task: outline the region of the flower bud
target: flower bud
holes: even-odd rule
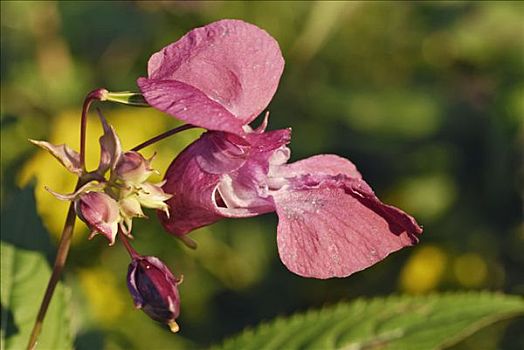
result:
[[[129,266],[127,278],[127,284],[136,308],[141,309],[150,317],[155,320],[167,324],[173,332],[177,332],[179,328],[175,320],[179,316],[180,308],[180,300],[177,285],[182,281],[175,278],[166,265],[157,258],[152,256],[143,257],[139,256],[134,258]]]
[[[118,231],[118,225],[120,221],[119,206],[117,202],[108,195],[102,192],[93,192],[82,193],[76,201],[75,199],[75,210],[79,218],[86,223],[92,232],[89,238],[90,239],[98,233],[101,233],[109,239],[110,245],[114,244],[115,238]]]
[[[148,177],[152,174],[154,170],[150,166],[150,160],[146,160],[139,152],[129,151],[122,154],[115,168],[115,174],[121,179],[125,181],[139,184],[147,180]]]
[[[162,188],[163,183],[158,184],[146,183],[141,184],[140,189],[138,192],[138,199],[141,205],[148,208],[161,210],[165,212],[169,217],[168,205],[164,202],[172,197],[172,195],[165,193]]]
[[[120,209],[120,214],[125,224],[126,225],[121,227],[125,234],[130,235],[132,227],[132,219],[136,217],[146,217],[143,212],[139,201],[137,195],[131,195],[124,198],[119,201]]]

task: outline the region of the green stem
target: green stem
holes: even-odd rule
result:
[[[128,105],[138,107],[149,107],[149,105],[144,99],[142,94],[137,92],[108,92],[105,96],[105,100],[109,101]]]

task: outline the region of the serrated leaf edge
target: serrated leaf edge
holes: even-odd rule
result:
[[[449,291],[440,293],[431,293],[423,295],[391,295],[384,297],[376,297],[369,299],[362,297],[349,301],[342,301],[335,304],[325,305],[318,309],[295,313],[291,315],[281,315],[271,320],[266,320],[255,326],[247,328],[238,334],[210,348],[217,350],[226,348],[243,339],[256,336],[275,327],[280,323],[284,323],[289,324],[295,322],[299,322],[310,317],[318,317],[322,314],[331,310],[335,313],[346,311],[351,307],[360,303],[364,303],[366,308],[376,307],[376,304],[383,305],[391,303],[399,303],[403,301],[408,301],[413,303],[422,302],[426,300],[437,301],[449,298],[466,297],[474,296],[479,298],[494,299],[515,300],[520,299],[522,306],[521,310],[513,313],[509,313],[503,317],[491,317],[483,319],[470,326],[452,339],[442,344],[440,349],[444,349],[455,344],[459,341],[497,320],[502,320],[514,317],[524,313],[524,297],[497,292],[485,291]]]

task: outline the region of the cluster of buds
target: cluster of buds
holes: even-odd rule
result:
[[[168,207],[165,201],[172,197],[161,189],[164,182],[154,183],[146,181],[156,171],[150,166],[153,158],[147,159],[135,151],[122,151],[120,141],[113,128],[100,116],[104,132],[100,139],[101,153],[98,168],[90,173],[85,170],[80,154],[65,145],[55,145],[48,142],[31,140],[32,143],[41,147],[53,155],[66,169],[79,177],[80,186],[74,193],[68,194],[57,193],[47,188],[47,190],[60,200],[73,201],[76,214],[90,229],[89,239],[100,233],[109,240],[109,245],[114,245],[118,232],[122,234],[121,239],[132,259],[128,269],[127,284],[136,307],[143,310],[152,319],[167,324],[174,333],[179,329],[175,319],[179,316],[180,300],[177,286],[183,280],[175,278],[167,266],[156,257],[140,255],[132,248],[127,239],[131,234],[133,218],[145,217],[142,207],[160,210],[169,215]]]
[[[69,194],[60,194],[48,189],[53,195],[62,200],[74,201],[76,213],[81,220],[85,222],[91,231],[90,238],[98,234],[104,235],[113,246],[119,230],[123,233],[131,237],[132,219],[138,217],[145,217],[141,207],[163,210],[169,216],[168,205],[164,202],[172,196],[162,190],[163,183],[153,183],[146,181],[155,171],[151,166],[152,158],[146,159],[140,153],[133,151],[122,152],[120,141],[114,130],[101,115],[104,134],[100,139],[101,151],[99,167],[94,172],[86,172],[81,166],[79,154],[65,145],[55,145],[42,141],[31,141],[35,144],[47,150],[56,158],[70,171],[78,175],[86,184],[73,193]],[[105,178],[108,170],[109,174],[109,179]]]

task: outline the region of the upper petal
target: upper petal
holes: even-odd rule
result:
[[[328,154],[326,155],[317,155],[289,164],[287,164],[273,168],[271,172],[271,176],[278,177],[285,177],[290,178],[308,174],[327,175],[331,175],[335,176],[341,174],[343,174],[351,178],[360,179],[362,178],[355,165],[350,161],[337,155]]]
[[[414,219],[399,209],[383,204],[373,193],[371,189],[364,181],[341,176],[305,176],[293,179],[289,188],[274,195],[275,206],[279,218],[277,242],[281,260],[291,271],[301,276],[319,278],[344,277],[373,265],[391,253],[405,246],[413,245],[418,241],[417,237],[422,231]]]
[[[238,134],[243,134],[243,129],[244,121],[237,118],[220,103],[211,99],[203,92],[197,88],[186,83],[174,80],[163,80],[157,79],[139,78],[137,83],[141,90],[146,101],[152,106],[164,112],[188,123],[211,130],[223,131],[227,131]]]
[[[277,42],[265,31],[251,24],[238,20],[222,20],[191,31],[175,43],[169,45],[153,55],[148,62],[148,78],[139,79],[138,84],[149,104],[178,118],[198,126],[213,130],[225,130],[239,134],[239,129],[215,129],[222,124],[213,122],[214,115],[209,113],[210,109],[219,110],[218,106],[222,107],[221,117],[230,119],[229,127],[235,124],[235,120],[243,125],[247,124],[259,115],[268,104],[275,92],[284,66],[284,61]],[[170,93],[163,93],[156,90],[169,89]],[[181,97],[185,91],[188,97]],[[178,83],[173,85],[169,81]]]

